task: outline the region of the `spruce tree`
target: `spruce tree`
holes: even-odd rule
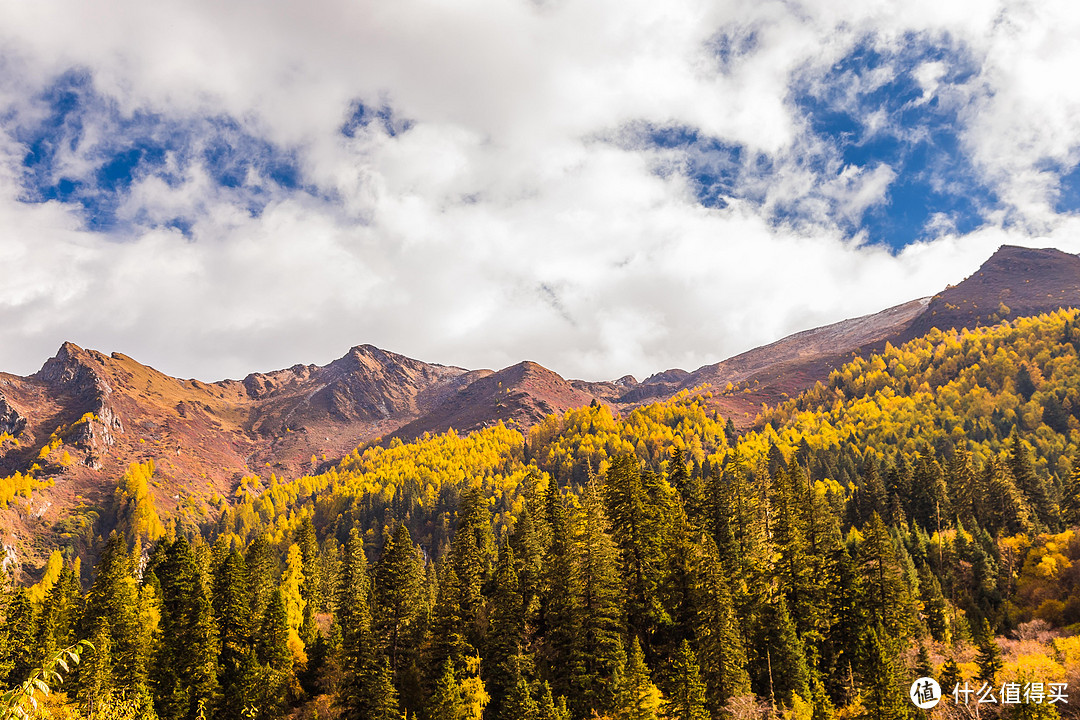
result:
[[[34,656],[34,640],[36,633],[36,622],[32,604],[27,589],[16,590],[8,602],[6,615],[0,639],[4,641],[0,648],[0,677],[3,681],[3,687],[11,687],[24,681],[32,668],[32,663]]]
[[[646,664],[640,643],[634,637],[620,684],[615,717],[619,720],[659,720],[663,697],[651,680],[649,670]]]
[[[419,558],[406,524],[401,522],[385,544],[374,574],[374,628],[377,635],[387,641],[391,668],[396,674],[411,654],[411,647],[416,641],[415,627],[421,610],[420,601],[422,570]]]
[[[505,544],[500,547],[494,581],[494,592],[490,605],[491,629],[486,656],[486,681],[491,690],[492,699],[490,712],[496,717],[513,717],[502,703],[522,678],[522,654],[524,626],[522,612],[522,603],[512,548]]]
[[[580,641],[579,578],[573,555],[573,532],[569,515],[558,487],[551,481],[545,495],[545,505],[550,536],[544,567],[545,571],[541,607],[543,642],[540,650],[543,668],[554,692],[564,697],[572,693],[574,680],[578,674],[576,663],[578,656],[577,646]]]
[[[716,715],[731,697],[748,694],[750,690],[750,679],[746,669],[747,661],[743,636],[733,609],[732,596],[712,537],[704,536],[699,544],[697,562],[694,572],[694,604],[698,611],[693,623],[702,679],[706,684],[710,710]]]
[[[994,634],[988,622],[983,618],[978,637],[978,652],[977,661],[979,669],[979,678],[987,683],[994,684],[997,675],[1003,667],[1000,648],[995,639]]]
[[[619,552],[610,536],[599,487],[594,480],[585,488],[580,516],[577,572],[578,588],[579,638],[575,646],[575,671],[574,692],[568,698],[572,710],[581,715],[593,708],[602,713],[611,707],[615,699],[611,680],[620,670],[621,635],[623,624],[622,599],[619,592],[620,580],[618,570]]]
[[[666,715],[681,720],[710,720],[710,715],[706,707],[706,687],[701,679],[697,660],[688,642],[684,640],[680,647],[673,666],[673,679],[672,690],[664,709]]]
[[[435,683],[427,705],[427,720],[463,720],[465,713],[465,708],[462,700],[460,687],[455,676],[453,663],[447,659]]]
[[[862,637],[859,670],[859,676],[865,713],[864,717],[870,720],[901,720],[907,716],[909,702],[899,669],[896,664],[895,654],[888,645],[885,629],[880,624],[873,628],[867,629]]]
[[[1080,456],[1073,459],[1073,466],[1071,472],[1065,480],[1062,492],[1062,497],[1060,506],[1061,518],[1067,527],[1074,527],[1080,524]]]
[[[220,653],[219,657],[221,697],[218,711],[229,717],[240,717],[242,712],[252,701],[251,693],[255,678],[255,660],[252,648],[252,620],[247,588],[247,568],[241,555],[235,549],[226,557],[217,570],[213,585],[213,605],[220,643]]]
[[[1035,471],[1029,446],[1020,438],[1018,431],[1014,428],[1009,441],[1009,449],[1006,463],[1016,487],[1022,494],[1042,527],[1056,529],[1058,525],[1058,519],[1051,492],[1043,478]]]
[[[108,626],[110,634],[110,648],[109,652],[110,674],[115,680],[115,690],[133,696],[140,694],[146,683],[149,639],[139,616],[138,586],[133,576],[132,560],[127,552],[126,541],[121,533],[114,532],[109,537],[97,567],[97,574],[86,599],[86,606],[82,623],[84,636],[93,637],[98,626]]]
[[[878,515],[874,514],[863,530],[864,539],[859,547],[858,568],[862,576],[867,605],[873,622],[880,623],[891,637],[906,638],[914,629],[916,621],[914,602],[904,577],[904,571],[888,530]]]
[[[531,696],[528,684],[524,679],[519,678],[517,682],[508,692],[500,714],[494,716],[508,720],[539,720],[539,708],[536,702]]]
[[[628,629],[649,643],[656,628],[668,620],[658,597],[658,589],[662,580],[660,565],[662,557],[661,508],[666,502],[658,478],[649,470],[640,470],[636,456],[622,455],[613,459],[606,475],[605,498],[614,538],[621,552],[623,577],[626,583],[626,606]]]
[[[168,544],[162,563],[155,571],[161,585],[161,625],[162,639],[154,660],[154,703],[159,716],[164,720],[194,720],[202,707],[212,706],[216,690],[216,637],[207,582],[194,551],[184,536],[180,535],[178,539]]]
[[[560,697],[557,703],[554,699],[549,684],[545,681],[541,686],[540,697],[538,704],[538,720],[570,720],[571,716],[569,711],[566,706],[565,698]]]

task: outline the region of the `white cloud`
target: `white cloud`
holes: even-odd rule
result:
[[[482,368],[531,358],[567,375],[601,378],[709,363],[792,332],[929,294],[971,272],[1001,242],[1068,245],[1077,220],[1052,213],[1056,178],[1041,170],[1043,159],[1074,162],[1080,93],[1066,83],[1078,58],[1076,15],[1069,4],[816,2],[585,0],[553,3],[417,0],[393,2],[187,2],[36,3],[0,0],[0,47],[5,48],[0,104],[15,111],[0,134],[44,112],[31,98],[72,67],[89,73],[97,92],[127,116],[139,110],[189,127],[205,117],[234,117],[246,132],[294,152],[312,193],[273,191],[261,213],[249,213],[244,189],[222,190],[202,164],[171,158],[176,182],[140,176],[116,212],[136,229],[120,238],[83,230],[78,207],[22,203],[21,148],[9,134],[0,146],[0,254],[7,269],[0,287],[0,368],[29,373],[64,340],[132,355],[172,373],[210,379],[337,357],[351,344],[367,342],[429,360]],[[924,95],[963,106],[964,139],[977,163],[1027,222],[957,237],[943,218],[939,239],[910,246],[896,257],[837,229],[884,203],[898,170],[882,162],[854,168],[830,159],[823,170],[798,163],[805,154],[830,155],[791,102],[792,75],[818,78],[868,33],[885,47],[902,48],[910,32],[950,38],[983,65],[980,73],[944,100],[942,61],[866,74],[851,92],[882,86],[894,71],[914,71]],[[777,162],[753,201],[733,199],[726,209],[703,209],[682,175],[656,175],[659,152],[601,141],[631,123],[689,127]],[[373,124],[349,139],[339,132],[356,98],[375,106],[386,103],[413,128],[391,139]],[[90,115],[83,142],[63,153],[64,171],[83,176],[94,166],[93,141],[116,132],[104,109]],[[747,52],[720,64],[711,48],[726,27]],[[808,224],[778,226],[768,218],[773,209],[797,201]],[[158,226],[177,216],[192,221],[190,237]],[[866,117],[870,132],[887,131],[888,117]]]

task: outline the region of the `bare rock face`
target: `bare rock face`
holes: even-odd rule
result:
[[[26,418],[19,413],[15,408],[10,405],[4,395],[0,392],[0,435],[7,434],[14,436],[20,435],[26,427],[28,422]]]

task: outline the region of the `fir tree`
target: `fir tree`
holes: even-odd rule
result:
[[[374,584],[375,601],[374,614],[374,628],[377,635],[387,640],[391,668],[396,674],[402,666],[404,658],[410,655],[410,641],[415,642],[414,626],[420,613],[420,595],[422,576],[421,564],[406,525],[402,522],[385,544],[379,562],[375,565]]]
[[[590,707],[602,712],[610,708],[615,700],[611,680],[620,671],[621,634],[623,619],[619,590],[620,580],[618,570],[619,552],[608,533],[608,522],[603,509],[599,488],[594,480],[586,487],[582,501],[577,573],[579,597],[580,636],[576,646],[574,693],[568,697],[572,709],[583,715]]]
[[[615,716],[619,720],[658,720],[663,700],[661,693],[651,681],[649,669],[646,664],[640,643],[634,638],[620,684],[618,695],[618,701]]]
[[[444,664],[427,704],[427,720],[462,720],[465,716],[465,708],[461,695],[461,691],[455,676],[453,663],[448,659]]]
[[[671,693],[664,709],[666,715],[683,720],[710,720],[710,715],[706,708],[706,687],[701,679],[697,660],[688,642],[684,640],[680,647],[673,666],[673,684]]]
[[[863,703],[867,720],[901,720],[906,717],[909,705],[894,654],[884,638],[886,632],[880,624],[874,628],[869,628],[863,635],[859,668],[860,682],[863,692]]]
[[[502,705],[501,713],[495,716],[509,720],[539,720],[539,714],[540,710],[536,702],[531,696],[528,684],[524,679],[519,678],[516,684],[509,690],[505,701]]]
[[[979,679],[994,685],[997,675],[1003,667],[1000,648],[995,640],[993,632],[988,622],[983,619],[978,638],[978,652],[977,661],[979,669]]]
[[[247,594],[247,570],[242,556],[233,550],[225,559],[217,570],[213,585],[213,605],[220,641],[220,653],[219,657],[221,696],[219,711],[228,717],[240,717],[243,710],[251,701],[250,693],[254,682],[255,662],[252,646],[252,623],[249,600]]]

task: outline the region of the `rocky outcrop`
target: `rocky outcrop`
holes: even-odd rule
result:
[[[19,436],[27,426],[28,422],[26,418],[22,415],[9,403],[4,395],[0,392],[0,435],[7,434],[13,436]]]

